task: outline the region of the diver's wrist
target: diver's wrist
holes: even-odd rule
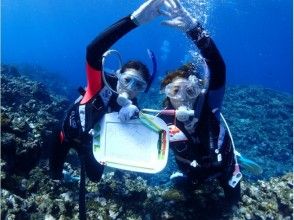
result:
[[[190,31],[199,26],[201,26],[199,22],[194,18],[191,17],[189,20],[188,24],[187,22],[186,33]]]
[[[140,23],[132,13],[130,16],[131,21],[137,26],[140,26]]]
[[[210,37],[206,30],[205,30],[199,22],[197,22],[197,25],[193,28],[186,32],[187,36],[194,42],[196,43],[198,48],[207,48],[209,46],[210,42]]]
[[[186,32],[186,33],[190,38],[194,39],[198,39],[198,36],[202,34],[201,33],[205,30],[204,29],[200,23],[201,22],[195,21],[196,22],[192,25],[190,27]]]

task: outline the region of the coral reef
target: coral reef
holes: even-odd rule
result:
[[[270,181],[259,181],[255,183],[251,183],[246,181],[242,182],[242,201],[236,206],[232,208],[225,206],[223,193],[221,189],[217,184],[213,183],[205,185],[197,189],[187,192],[180,189],[164,185],[154,186],[150,186],[142,177],[126,173],[122,174],[119,170],[114,172],[105,172],[102,179],[98,184],[88,181],[86,187],[86,191],[87,219],[132,219],[136,220],[147,219],[288,219],[292,219],[293,205],[293,174],[288,174],[284,176],[270,179]],[[5,189],[1,189],[1,217],[9,219],[78,219],[78,183],[71,183],[55,182],[49,179],[45,171],[39,168],[35,168],[31,172],[28,179],[23,178],[18,180],[22,185],[24,192],[21,196]]]
[[[69,104],[68,100],[59,96],[53,95],[48,92],[44,84],[40,82],[32,81],[19,73],[15,67],[5,65],[1,67],[1,135],[1,160],[5,161],[2,167],[2,172],[6,172],[9,174],[19,174],[26,175],[39,163],[40,159],[48,157],[48,151],[53,139],[54,133],[60,125],[60,119],[64,114],[64,109],[68,108]],[[2,182],[2,186],[6,186],[6,178]]]
[[[47,70],[40,66],[36,64],[23,63],[17,65],[17,71],[21,73],[22,76],[25,76],[31,80],[39,82],[41,82],[46,85],[46,89],[51,93],[56,94],[61,94],[71,100],[76,98],[77,93],[76,90],[77,86],[71,85],[73,84],[67,78],[56,72],[48,72]],[[6,71],[12,71],[13,68],[16,69],[16,67],[9,65],[3,65],[0,67]],[[78,86],[82,86],[83,85],[78,85]]]
[[[292,151],[293,143],[293,132],[292,128],[293,122],[293,116],[292,112],[293,106],[293,97],[289,94],[284,93],[260,87],[255,87],[235,86],[227,89],[222,112],[230,126],[231,131],[235,142],[236,147],[242,154],[258,163],[263,169],[262,178],[268,178],[272,176],[282,175],[288,172],[292,171],[293,157]]]
[[[204,184],[196,188],[188,188],[173,184],[169,180],[169,175],[177,169],[171,152],[167,167],[160,173],[155,175],[140,174],[106,168],[101,181],[97,184],[86,180],[86,195],[87,219],[132,219],[140,220],[165,219],[293,219],[293,185],[292,162],[292,96],[267,89],[255,87],[229,87],[227,91],[224,103],[223,113],[229,123],[238,149],[242,154],[259,163],[264,168],[264,174],[257,177],[252,176],[244,170],[244,180],[241,185],[242,193],[242,199],[237,206],[231,207],[226,205],[222,189],[216,181],[212,181],[208,184]],[[58,219],[63,220],[79,218],[78,209],[79,181],[53,181],[49,178],[47,164],[48,151],[53,143],[54,130],[60,126],[60,120],[68,107],[69,100],[53,92],[55,87],[48,88],[45,80],[33,81],[30,74],[23,75],[21,70],[9,65],[1,65],[1,205],[1,219]],[[161,105],[159,101],[162,97],[158,95],[156,91],[151,89],[151,98],[142,102],[143,107],[151,107],[159,109]],[[76,163],[65,163],[65,171],[78,176],[79,170]]]

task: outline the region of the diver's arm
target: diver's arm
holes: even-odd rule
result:
[[[86,92],[81,101],[81,104],[85,104],[95,96],[97,92],[101,90],[103,85],[101,74],[102,64],[102,57],[103,53],[109,49],[113,44],[126,34],[133,29],[137,27],[134,21],[128,16],[127,16],[112,25],[99,35],[87,46],[86,55],[86,59],[87,63],[86,65],[87,81],[87,85]]]
[[[130,31],[137,27],[137,25],[131,20],[130,16],[127,16],[112,25],[94,39],[87,47],[86,56],[87,64],[91,66],[93,68],[97,70],[101,70],[101,66],[102,58],[103,53],[109,49],[113,44]]]
[[[209,84],[208,93],[207,91],[208,102],[211,109],[215,114],[218,119],[220,119],[220,112],[223,100],[225,90],[226,74],[226,67],[223,59],[213,40],[209,36],[200,25],[199,22],[196,27],[191,30],[187,32],[188,36],[192,39],[199,49],[201,54],[207,63],[210,74]]]
[[[108,50],[111,46],[123,36],[133,29],[142,24],[146,23],[150,21],[159,15],[159,8],[163,1],[164,0],[149,0],[144,2],[141,6],[130,15],[120,20],[111,26],[107,29],[90,43],[87,48],[86,54],[87,66],[87,87],[86,92],[81,102],[82,105],[92,99],[101,89],[103,85],[101,74],[102,62],[102,56],[104,52]]]
[[[201,54],[205,60],[208,66],[210,73],[209,91],[210,90],[215,90],[220,89],[220,88],[225,86],[226,76],[226,69],[225,64],[221,55],[214,42],[203,28],[202,28],[199,23],[196,27],[191,30],[187,32],[188,36],[192,39],[199,49]]]
[[[188,37],[190,37],[200,50],[201,54],[205,59],[210,71],[211,81],[209,89],[215,90],[225,85],[225,65],[221,56],[213,41],[207,34],[201,26],[199,22],[184,8],[179,0],[170,0],[165,3],[166,9],[160,11],[169,19],[162,22],[162,24],[178,28],[187,33]]]

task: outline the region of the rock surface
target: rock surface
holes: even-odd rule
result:
[[[238,149],[242,154],[259,163],[264,168],[264,174],[257,177],[252,176],[244,170],[244,180],[241,185],[242,191],[242,200],[236,207],[228,208],[224,203],[224,196],[222,190],[217,183],[213,181],[196,189],[178,188],[169,182],[169,175],[177,169],[171,153],[168,165],[164,171],[157,175],[140,175],[130,172],[106,169],[102,179],[99,184],[88,181],[86,183],[87,219],[131,219],[142,220],[165,219],[283,219],[293,219],[293,185],[292,162],[292,99],[289,95],[262,88],[252,87],[232,87],[227,90],[223,111],[235,138],[235,142]],[[12,66],[4,65],[1,69],[1,195],[1,219],[78,219],[78,198],[79,194],[78,181],[54,182],[49,178],[47,165],[48,150],[52,144],[53,131],[60,126],[60,121],[69,105],[68,99],[54,94],[45,81],[33,81],[16,68]],[[72,164],[66,163],[64,169],[78,176],[79,170]],[[153,108],[160,108],[158,104],[148,101]]]
[[[69,105],[69,101],[59,96],[49,93],[44,83],[33,81],[20,74],[15,67],[5,65],[1,67],[1,124],[2,128],[1,135],[1,160],[6,161],[2,167],[2,172],[7,172],[7,174],[16,174],[27,175],[40,161],[40,159],[48,157],[48,151],[56,134],[54,132],[58,130],[60,126],[60,121]],[[5,186],[6,182],[4,179],[1,186]]]

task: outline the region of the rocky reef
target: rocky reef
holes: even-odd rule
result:
[[[20,175],[26,175],[42,161],[46,161],[55,133],[60,125],[60,118],[63,118],[65,110],[69,107],[69,102],[66,98],[49,93],[44,83],[31,80],[19,72],[14,66],[2,65],[1,68],[1,165],[2,175],[7,176],[2,179],[2,187],[7,188],[17,188],[16,184],[11,184],[8,177],[13,174]]]
[[[292,131],[292,96],[267,89],[255,87],[229,87],[227,91],[224,103],[223,113],[227,120],[234,137],[236,146],[243,155],[253,160],[262,166],[264,173],[259,176],[252,176],[244,170],[244,179],[241,185],[242,191],[242,200],[237,206],[229,207],[224,203],[224,194],[218,183],[213,181],[197,188],[189,189],[170,183],[169,176],[176,168],[172,154],[166,169],[157,175],[143,175],[124,171],[114,170],[107,168],[98,184],[86,180],[86,195],[87,219],[132,219],[141,220],[166,219],[293,219]],[[47,159],[54,137],[54,130],[60,126],[60,120],[63,116],[70,103],[67,98],[53,92],[56,85],[51,85],[22,71],[12,66],[2,64],[1,69],[1,219],[40,219],[53,220],[78,219],[79,199],[79,181],[52,181],[48,175]],[[155,91],[151,91],[152,103],[149,98],[145,103],[155,108],[160,108],[159,103],[154,101],[160,99]],[[72,163],[65,163],[65,170],[75,175],[79,174],[79,167]]]
[[[105,172],[102,179],[98,185],[92,182],[87,182],[86,189],[87,190],[86,197],[87,219],[125,219],[140,220],[163,219],[266,219],[292,219],[293,205],[293,175],[289,174],[281,177],[272,178],[268,181],[258,181],[254,183],[243,181],[241,186],[242,188],[242,200],[237,206],[230,208],[225,206],[223,193],[220,187],[214,182],[188,192],[175,187],[163,185],[153,186],[148,184],[146,180],[139,176],[124,172],[116,171],[114,172]],[[20,178],[19,181],[24,190],[24,195],[19,195],[5,189],[1,189],[1,215],[2,219],[69,219],[78,219],[78,182],[71,183],[55,182],[49,179],[45,171],[39,168],[35,168],[30,173],[29,178]]]
[[[263,169],[263,174],[257,178],[267,179],[272,176],[279,176],[292,171],[293,157],[292,149],[293,147],[293,132],[292,128],[293,124],[293,97],[289,94],[284,93],[260,87],[255,87],[235,86],[227,89],[222,112],[230,127],[235,143],[237,149],[241,154],[258,163]],[[254,176],[249,177],[254,178]]]

